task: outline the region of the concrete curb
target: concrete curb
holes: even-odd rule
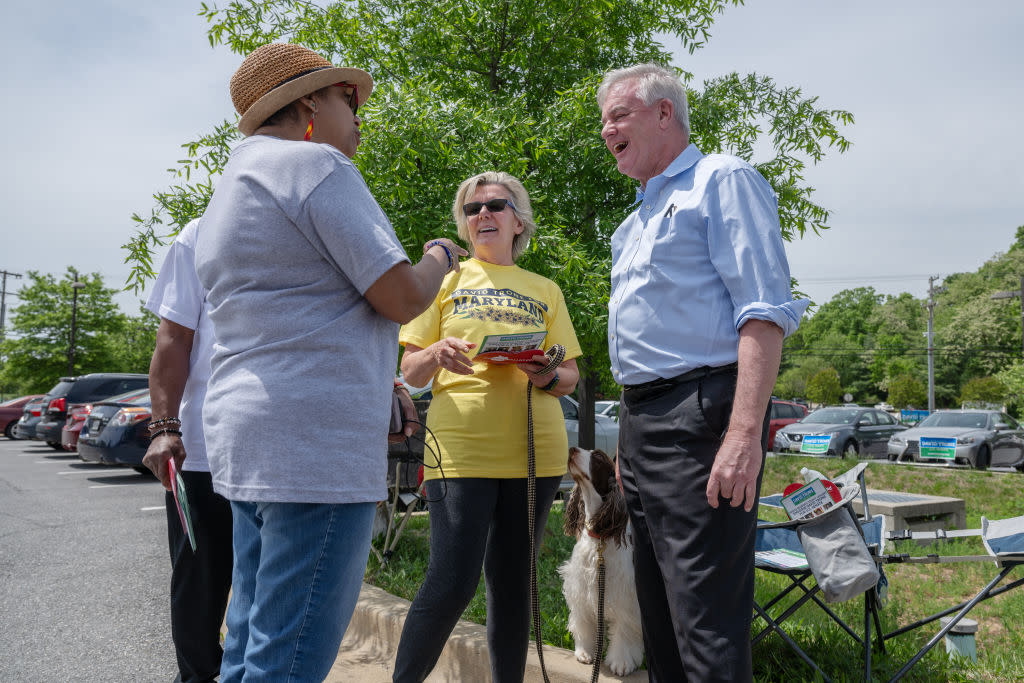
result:
[[[364,583],[356,609],[341,646],[338,658],[326,680],[330,683],[390,683],[396,651],[410,602],[393,596],[378,588]],[[485,627],[461,620],[456,626],[433,672],[426,683],[478,682],[491,680]],[[545,645],[544,650],[545,666],[551,683],[584,683],[590,680],[592,667],[578,662],[571,651]],[[525,681],[543,681],[535,647],[531,641],[527,662]],[[614,676],[603,666],[600,679],[604,681],[618,681],[636,683],[647,680],[647,672],[642,670],[625,677]]]

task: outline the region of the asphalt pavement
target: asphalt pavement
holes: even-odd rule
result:
[[[162,486],[130,469],[82,463],[74,453],[58,452],[39,442],[14,441],[0,438],[0,681],[36,682],[73,681],[172,681],[176,673],[169,623],[169,566]]]

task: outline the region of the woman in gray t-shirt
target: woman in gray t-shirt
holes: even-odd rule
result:
[[[220,681],[230,683],[257,672],[268,680],[322,680],[330,669],[357,599],[367,557],[375,502],[385,497],[387,438],[399,324],[410,321],[431,303],[446,273],[457,268],[462,249],[446,238],[427,243],[421,262],[411,265],[391,226],[350,159],[360,141],[358,109],[373,89],[372,78],[360,69],[336,68],[318,54],[297,45],[271,44],[251,52],[232,78],[231,93],[245,138],[234,150],[205,213],[196,248],[196,269],[207,295],[216,343],[203,419],[214,489],[232,502],[235,563]],[[285,430],[284,425],[309,425],[309,429]]]

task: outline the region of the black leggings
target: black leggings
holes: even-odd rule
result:
[[[493,683],[521,682],[524,676],[530,624],[529,589],[529,544],[526,479],[453,478],[447,480],[447,494],[440,501],[429,503],[430,531],[430,557],[425,579],[412,604],[406,619],[398,649],[393,680],[402,683],[423,681],[433,669],[454,627],[476,592],[482,567],[485,575],[487,600],[487,636]],[[562,477],[537,477],[537,507],[535,534],[538,550],[549,511]],[[426,483],[426,497],[432,501],[442,497],[446,487],[437,479]]]

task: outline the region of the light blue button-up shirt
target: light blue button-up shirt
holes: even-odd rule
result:
[[[703,155],[692,143],[661,174],[649,180],[644,191],[638,191],[638,205],[613,234],[608,336],[612,373],[618,383],[631,385],[674,376],[702,366],[719,366],[737,361],[739,330],[750,318],[770,321],[780,327],[787,336],[796,330],[809,300],[792,300],[790,274],[781,236],[776,197],[769,183],[751,166],[734,155]]]

